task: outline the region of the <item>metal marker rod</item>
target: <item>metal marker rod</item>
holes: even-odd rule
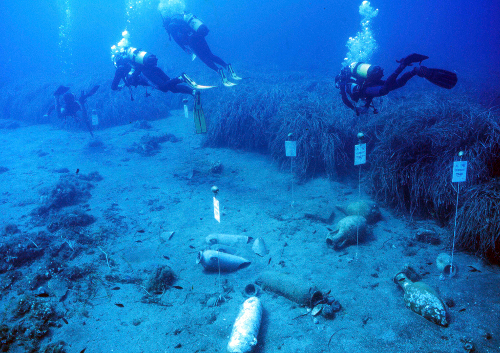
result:
[[[460,182],[458,182],[457,189],[457,195],[455,209],[454,229],[453,236],[452,248],[450,266],[450,274],[453,273],[453,267],[454,251],[455,247],[456,231],[457,225],[458,207],[460,191]],[[463,152],[459,152],[460,160],[462,160],[462,158]]]
[[[361,173],[362,165],[359,165],[359,169],[358,184],[358,201],[361,201]],[[356,250],[355,258],[357,259],[358,255],[359,239],[359,224],[357,227]],[[359,217],[359,214],[358,215]]]
[[[292,157],[290,157],[291,161],[291,193],[292,199],[291,204],[292,208],[294,204],[294,177],[293,170],[294,158]]]

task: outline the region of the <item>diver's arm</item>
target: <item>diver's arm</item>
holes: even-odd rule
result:
[[[55,98],[55,109],[58,119],[61,119],[62,117],[61,106],[59,100],[60,95],[56,95]]]
[[[342,100],[345,105],[351,109],[357,114],[355,115],[359,115],[359,114],[356,108],[348,98],[347,96],[345,84],[341,84],[340,89]]]
[[[114,79],[113,79],[111,87],[112,90],[119,90],[124,87],[119,85],[121,80],[125,77],[127,69],[125,67],[121,66],[120,67],[119,66],[115,72],[115,74]]]

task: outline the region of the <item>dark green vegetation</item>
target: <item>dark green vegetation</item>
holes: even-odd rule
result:
[[[235,90],[229,90],[212,95],[205,106],[209,129],[206,146],[239,148],[271,154],[278,163],[289,168],[290,160],[285,155],[284,140],[297,140],[297,156],[294,160],[294,171],[299,180],[323,174],[335,179],[357,179],[359,169],[353,166],[354,145],[358,143],[357,132],[364,132],[363,143],[367,144],[367,164],[362,167],[362,176],[369,192],[378,200],[399,210],[426,217],[431,216],[444,225],[449,225],[454,218],[457,185],[451,183],[453,161],[458,160],[458,151],[464,151],[463,160],[468,161],[467,182],[461,185],[462,191],[459,201],[459,245],[496,261],[500,261],[500,219],[495,210],[499,204],[500,184],[493,179],[500,176],[500,129],[498,112],[481,105],[474,95],[458,87],[450,92],[423,85],[421,91],[406,87],[407,98],[394,94],[374,101],[380,113],[357,117],[343,105],[333,82],[324,78],[317,80],[296,74],[279,77],[263,77],[260,84],[248,84]]]
[[[439,89],[426,82],[412,82],[404,89],[374,101],[380,113],[357,117],[342,104],[339,93],[334,86],[333,77],[314,77],[305,73],[253,74],[233,89],[218,88],[202,92],[202,100],[207,120],[208,132],[205,145],[211,147],[227,147],[269,154],[284,168],[290,169],[290,159],[285,156],[284,140],[297,140],[297,156],[294,160],[293,172],[301,182],[318,175],[326,175],[332,179],[357,181],[358,168],[353,165],[354,145],[359,143],[356,134],[363,131],[367,148],[367,164],[361,168],[364,185],[376,200],[412,215],[433,217],[443,225],[449,225],[454,217],[457,185],[451,184],[452,162],[458,159],[458,151],[464,151],[463,159],[469,162],[467,181],[461,185],[462,192],[459,199],[458,237],[460,245],[494,261],[500,261],[500,237],[497,231],[500,219],[495,213],[500,187],[496,179],[500,177],[500,131],[498,110],[492,107],[492,100],[463,89],[460,84],[451,91]],[[156,92],[146,98],[143,87],[134,91],[134,101],[130,100],[129,91],[113,92],[109,89],[112,74],[110,70],[109,76],[75,81],[71,89],[76,93],[82,88],[86,90],[98,83],[102,88],[89,101],[89,110],[96,108],[100,117],[100,128],[166,117],[169,109],[181,108],[183,96]],[[44,113],[52,102],[52,93],[60,82],[37,87],[20,84],[6,87],[0,101],[4,117],[32,122],[40,122]],[[147,136],[130,148],[134,151],[146,155],[156,152],[161,141],[156,141],[154,136]],[[52,123],[63,124],[56,121],[51,117]],[[202,76],[196,81],[205,82]]]

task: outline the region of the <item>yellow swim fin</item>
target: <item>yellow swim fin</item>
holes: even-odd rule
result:
[[[207,133],[205,118],[201,103],[201,99],[199,90],[195,93],[194,100],[194,105],[193,112],[196,131],[197,134]]]

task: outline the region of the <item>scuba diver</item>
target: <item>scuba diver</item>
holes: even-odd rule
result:
[[[348,66],[342,69],[340,74],[336,76],[335,81],[336,88],[340,89],[341,96],[345,105],[353,110],[358,116],[367,112],[370,106],[373,108],[374,115],[378,113],[372,102],[373,98],[387,95],[389,92],[402,87],[413,77],[417,75],[426,79],[437,86],[448,89],[453,88],[457,82],[457,74],[446,70],[428,68],[421,65],[422,61],[430,57],[423,55],[414,53],[396,62],[400,64],[396,70],[385,80],[381,80],[384,74],[383,69],[379,66],[373,66],[369,64],[360,62],[355,62]],[[415,67],[398,78],[398,77],[408,66],[412,66],[413,63],[420,63],[419,67]],[[361,99],[364,103],[362,107],[357,107],[356,104]]]
[[[169,39],[173,39],[186,53],[193,55],[193,60],[197,57],[209,67],[220,75],[224,86],[229,87],[237,84],[229,81],[224,73],[224,69],[227,69],[232,79],[237,80],[243,79],[238,77],[233,70],[232,65],[227,63],[217,56],[213,54],[208,45],[205,38],[209,31],[208,27],[194,15],[189,13],[185,13],[163,18],[163,26],[169,35]]]
[[[81,110],[81,117],[84,123],[87,127],[92,137],[94,137],[87,110],[86,103],[87,98],[95,94],[99,87],[99,85],[94,86],[86,95],[82,89],[80,97],[77,102],[75,95],[69,92],[69,87],[61,85],[54,93],[55,101],[55,105],[51,105],[46,115],[47,118],[55,109],[58,118],[62,120],[69,116],[73,117],[78,121],[79,119],[77,113]],[[60,98],[63,94],[63,101],[61,105]]]
[[[202,86],[198,85],[184,73],[180,76],[172,79],[165,74],[157,65],[157,60],[156,56],[132,47],[126,47],[113,54],[113,61],[116,68],[115,75],[111,87],[112,90],[120,90],[124,87],[132,87],[143,86],[147,87],[150,86],[164,92],[168,92],[188,94],[194,96],[196,92],[196,88],[200,89],[205,88],[211,88],[211,86]],[[182,84],[187,83],[190,87]]]
[[[187,94],[194,96],[194,114],[197,133],[202,133],[206,132],[205,119],[201,104],[200,91],[198,90],[212,88],[214,86],[207,86],[199,85],[183,72],[179,77],[171,78],[166,75],[157,65],[158,58],[154,55],[133,47],[128,46],[129,33],[125,31],[121,34],[125,37],[116,45],[112,46],[112,58],[116,71],[111,86],[111,90],[120,90],[125,87],[129,88],[132,102],[134,100],[132,93],[132,87],[143,86],[147,87],[149,86],[164,92],[169,92]],[[146,97],[150,95],[146,92]]]

